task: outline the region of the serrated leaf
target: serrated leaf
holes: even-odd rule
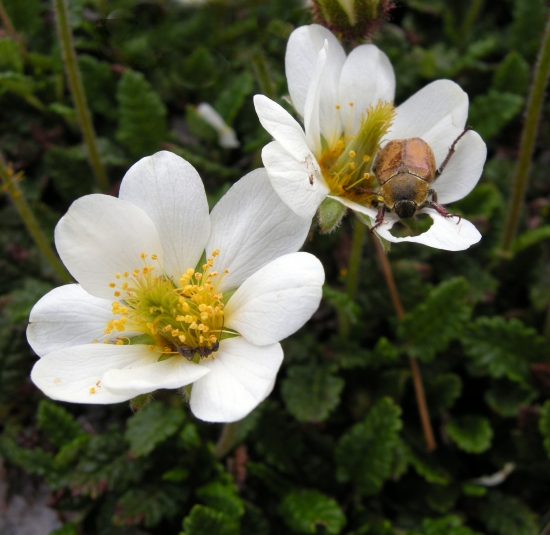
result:
[[[380,337],[373,350],[367,350],[354,343],[345,343],[338,341],[333,350],[336,357],[336,363],[340,368],[345,369],[363,368],[367,367],[375,369],[384,366],[396,363],[400,357],[400,351],[385,337]]]
[[[421,533],[417,532],[409,532],[409,535],[482,535],[478,532],[474,532],[469,527],[462,526],[462,522],[458,516],[452,515],[437,519],[424,519],[422,523],[422,529]]]
[[[228,125],[232,124],[239,111],[245,103],[252,92],[254,87],[254,77],[248,72],[244,72],[233,77],[225,86],[218,96],[215,102],[214,107],[220,114]]]
[[[544,446],[549,457],[550,457],[550,400],[547,400],[541,409],[540,413],[539,428],[540,432],[544,438]]]
[[[88,104],[92,111],[100,114],[109,119],[113,119],[115,114],[113,112],[116,108],[116,101],[114,97],[116,93],[116,82],[109,63],[99,61],[94,57],[87,55],[79,55],[78,60],[79,69],[82,75],[82,79]]]
[[[351,324],[355,324],[357,322],[357,318],[360,311],[359,307],[355,302],[348,294],[342,291],[332,288],[326,284],[323,287],[323,297],[329,305],[335,307],[339,315],[341,314],[347,316]]]
[[[121,496],[117,503],[113,520],[113,525],[134,525],[144,523],[146,527],[151,527],[156,525],[165,518],[170,518],[175,516],[178,512],[182,502],[187,496],[187,491],[180,486],[172,485],[166,485],[164,488],[157,485],[144,485],[139,488],[131,488]]]
[[[128,148],[134,157],[139,157],[151,154],[157,151],[166,134],[166,108],[158,95],[142,74],[128,69],[124,73],[119,82],[117,90],[117,100],[119,104],[119,123],[115,138]]]
[[[398,433],[402,426],[400,417],[401,409],[388,398],[382,398],[372,408],[363,422],[355,425],[341,437],[336,449],[337,475],[338,480],[343,482],[351,480],[355,482],[359,493],[369,495],[376,494],[381,488],[384,482],[391,474],[393,459],[393,451],[399,440]]]
[[[544,0],[514,0],[513,19],[514,19],[510,34],[510,48],[519,51],[526,59],[534,59],[539,48],[544,29],[547,14],[546,7]]]
[[[437,462],[433,457],[415,452],[411,449],[409,449],[408,454],[409,461],[419,476],[420,474],[427,482],[439,485],[448,485],[451,480],[450,474],[442,467]]]
[[[470,106],[469,117],[469,121],[473,127],[481,136],[485,140],[489,140],[499,133],[504,126],[521,112],[524,102],[524,98],[514,93],[506,92],[500,92],[492,89],[485,95],[480,95],[475,98]]]
[[[539,336],[535,330],[526,326],[520,321],[514,318],[508,321],[499,316],[491,318],[481,317],[465,331],[462,341],[466,354],[471,358],[470,368],[471,372],[477,375],[489,375],[495,378],[506,377],[512,381],[528,385],[530,379],[529,362],[544,362],[550,359],[550,349],[543,337]]]
[[[479,517],[486,526],[489,532],[496,535],[535,535],[539,532],[537,518],[535,514],[522,502],[517,498],[495,491],[493,491],[488,494],[487,500],[478,506],[478,513]]]
[[[509,92],[524,96],[527,94],[530,73],[529,64],[517,51],[511,50],[498,67],[493,77],[492,88],[501,92]]]
[[[452,418],[446,423],[446,433],[457,445],[461,449],[469,453],[481,453],[487,450],[491,445],[493,434],[489,421],[485,418],[478,416],[466,416],[458,419]]]
[[[211,52],[205,47],[199,44],[193,51],[183,62],[181,74],[181,83],[190,88],[202,88],[213,84],[220,70],[216,64],[216,61]]]
[[[319,207],[318,216],[319,225],[321,233],[326,234],[335,231],[339,226],[348,209],[343,204],[332,198],[326,197]]]
[[[522,406],[528,406],[538,395],[535,389],[526,384],[519,384],[506,379],[502,379],[495,382],[492,387],[485,392],[484,398],[488,405],[498,414],[504,417],[513,417],[517,416]]]
[[[425,388],[428,407],[433,414],[442,414],[453,406],[455,400],[459,398],[462,391],[462,381],[458,375],[451,373],[438,375],[425,381]]]
[[[341,532],[346,523],[346,518],[341,508],[335,500],[315,490],[294,490],[285,496],[279,507],[279,511],[285,522],[294,532],[301,533],[317,533],[317,526],[324,526],[326,533],[336,535]]]
[[[2,38],[0,41],[0,71],[14,71],[12,72],[22,73],[23,69],[23,59],[21,55],[21,51],[20,46],[9,38]]]
[[[453,278],[442,283],[431,291],[427,298],[410,312],[405,315],[398,328],[398,334],[402,341],[409,344],[408,352],[411,357],[426,362],[432,360],[438,351],[444,350],[451,340],[460,338],[465,324],[471,315],[471,306],[467,303],[468,283],[462,278]]]
[[[37,414],[37,420],[38,426],[47,436],[52,445],[59,448],[71,442],[75,439],[85,434],[72,415],[62,407],[51,401],[43,400],[39,404]]]
[[[340,394],[344,386],[344,380],[333,375],[332,367],[319,365],[297,365],[289,367],[287,375],[281,384],[281,392],[286,408],[298,421],[307,422],[320,422],[325,420],[336,407],[340,400]]]
[[[92,192],[94,181],[91,169],[86,159],[86,155],[82,145],[78,145],[70,148],[51,146],[48,150],[45,156],[44,161],[46,173],[50,176],[57,191],[66,201],[72,201],[82,196]],[[76,176],[80,179],[74,180]]]
[[[183,521],[184,532],[179,535],[239,535],[239,522],[233,518],[219,511],[200,505],[195,505],[188,516]]]
[[[196,494],[198,499],[210,508],[226,513],[229,517],[237,519],[243,515],[245,511],[244,505],[238,494],[236,487],[232,485],[225,485],[219,482],[213,482],[197,489]]]
[[[159,402],[151,402],[140,411],[129,419],[125,436],[126,440],[130,443],[130,452],[136,457],[147,455],[160,443],[177,432],[185,419],[185,414],[182,409],[171,407],[167,407]]]

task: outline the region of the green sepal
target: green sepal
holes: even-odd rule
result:
[[[130,400],[130,407],[132,412],[136,413],[142,409],[150,402],[152,398],[152,393],[142,394],[135,397]]]
[[[347,210],[347,208],[340,202],[328,197],[327,196],[319,207],[318,216],[320,231],[323,235],[334,231],[340,224]]]

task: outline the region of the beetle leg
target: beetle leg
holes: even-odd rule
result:
[[[453,142],[445,159],[435,174],[435,179],[437,179],[442,173],[455,151],[456,144],[468,131],[472,129],[472,126],[467,126],[464,130]]]
[[[370,230],[372,232],[381,225],[384,221],[384,215],[386,211],[386,207],[383,205],[381,205],[378,210],[378,212],[375,219],[375,225],[372,226]]]
[[[432,201],[429,201],[425,203],[422,207],[427,207],[435,209],[439,214],[446,218],[458,217],[457,225],[458,224],[459,224],[461,220],[461,215],[457,214],[452,214],[447,211],[444,206],[441,205],[436,202]]]

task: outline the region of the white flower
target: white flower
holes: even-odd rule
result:
[[[56,247],[65,265],[78,282],[54,289],[40,300],[32,310],[27,334],[29,343],[41,358],[35,365],[30,377],[49,398],[72,402],[105,404],[120,402],[162,388],[180,388],[193,382],[190,401],[191,409],[200,420],[222,422],[237,421],[254,409],[272,390],[283,356],[279,341],[299,329],[318,307],[325,274],[319,261],[308,253],[297,253],[309,231],[309,222],[294,214],[273,191],[264,169],[254,170],[234,185],[209,214],[203,183],[192,165],[170,152],[160,152],[137,162],[124,177],[118,198],[102,195],[90,195],[77,200],[55,228]]]
[[[375,45],[363,45],[355,48],[348,57],[331,31],[317,25],[299,27],[290,36],[286,56],[286,73],[292,104],[304,120],[305,131],[282,107],[262,95],[256,95],[254,101],[261,124],[276,139],[263,149],[262,158],[274,188],[288,206],[302,217],[312,217],[327,195],[356,211],[368,215],[373,223],[377,212],[372,203],[374,196],[366,191],[374,187],[372,168],[378,150],[391,140],[419,137],[428,143],[434,152],[437,168],[443,162],[452,143],[464,129],[468,110],[468,96],[457,84],[448,80],[439,80],[428,85],[397,108],[393,108],[395,78],[389,59]],[[438,202],[444,204],[458,200],[470,192],[478,181],[486,158],[486,146],[477,133],[470,131],[463,136],[443,173],[432,185],[438,196]],[[411,241],[449,250],[464,250],[482,237],[469,221],[445,218],[429,207],[419,212],[426,213],[435,221],[428,231],[416,237],[396,238],[389,231],[398,218],[394,213],[386,213],[383,224],[375,231],[391,242]]]
[[[240,146],[240,144],[233,129],[225,123],[223,119],[213,107],[207,103],[201,103],[196,107],[196,112],[202,119],[216,130],[219,136],[218,142],[221,147],[226,148],[236,148]]]

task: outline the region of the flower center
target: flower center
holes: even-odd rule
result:
[[[355,202],[362,204],[370,203],[375,196],[370,192],[376,185],[375,178],[372,173],[373,163],[383,137],[388,131],[395,116],[395,109],[392,102],[379,101],[376,107],[370,106],[362,117],[359,131],[354,135],[348,135],[345,131],[337,141],[330,146],[324,141],[323,146],[323,151],[317,159],[320,165],[323,176],[332,194],[336,196],[346,197]]]
[[[215,250],[199,271],[189,267],[181,276],[177,283],[153,265],[148,265],[146,253],[140,253],[144,267],[135,269],[131,272],[118,273],[114,276],[116,281],[109,284],[118,300],[112,303],[112,313],[116,317],[108,322],[104,332],[108,334],[115,332],[132,331],[151,336],[167,355],[177,352],[191,360],[196,353],[203,357],[207,356],[218,349],[224,318],[222,294],[214,292],[216,287],[228,270],[221,275],[212,270],[215,259],[219,254],[219,250]],[[124,344],[124,339],[118,338],[116,344]],[[151,259],[156,262],[157,256],[152,254]]]

